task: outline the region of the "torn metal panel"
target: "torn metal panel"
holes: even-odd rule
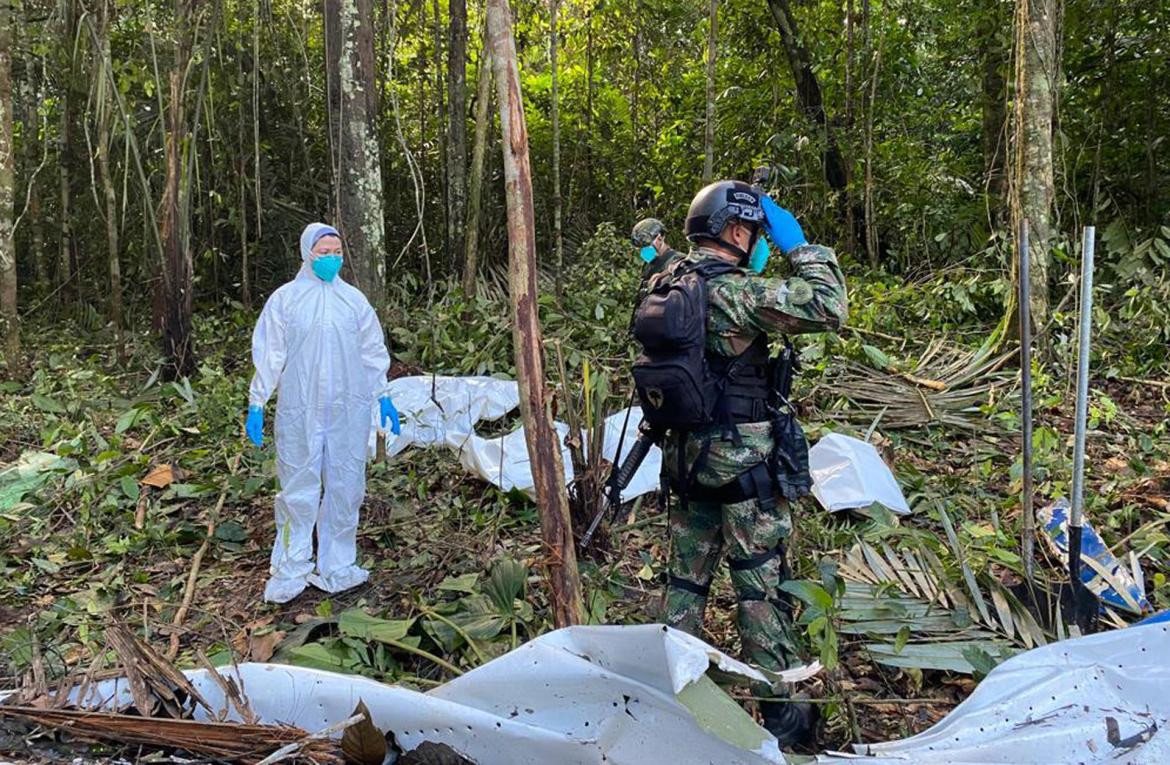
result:
[[[967,699],[937,725],[919,735],[899,741],[856,746],[864,762],[879,765],[910,762],[926,765],[1061,763],[1170,763],[1170,693],[1170,664],[1164,659],[1170,652],[1170,624],[1154,623],[1051,644],[1017,655],[995,668]],[[823,763],[857,762],[858,755],[822,756],[816,761]]]
[[[705,675],[712,665],[745,681],[764,679],[760,673],[690,636],[659,625],[572,627],[548,633],[426,694],[362,678],[291,666],[252,663],[220,670],[236,679],[261,722],[294,725],[307,731],[317,731],[350,717],[359,700],[365,702],[378,729],[393,732],[399,744],[410,751],[427,741],[445,744],[481,765],[539,763],[598,765],[605,763],[785,763],[774,739]],[[107,706],[130,702],[130,689],[123,679],[94,685],[84,699],[86,706]],[[212,708],[234,716],[221,687],[204,669],[185,672]],[[208,713],[200,708],[195,718],[206,719]]]

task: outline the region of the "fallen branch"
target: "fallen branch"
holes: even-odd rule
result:
[[[197,584],[197,580],[201,565],[215,531],[219,515],[225,502],[228,489],[226,485],[219,496],[216,504],[209,517],[205,539],[194,556],[186,584],[182,601],[172,621],[170,641],[166,657],[172,661],[177,657],[179,650],[180,634],[179,630],[193,602]],[[238,468],[241,455],[237,454],[229,465],[229,474],[234,476]]]

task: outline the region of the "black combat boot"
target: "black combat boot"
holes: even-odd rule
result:
[[[780,748],[811,752],[816,742],[816,729],[821,715],[817,704],[798,701],[772,702],[760,701],[759,706],[763,719],[763,726],[777,739]]]

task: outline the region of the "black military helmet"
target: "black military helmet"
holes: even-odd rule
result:
[[[695,243],[704,238],[717,239],[728,222],[737,219],[758,225],[764,222],[764,214],[760,200],[760,192],[741,181],[725,180],[712,183],[700,190],[692,200],[685,223],[685,235],[690,242]]]

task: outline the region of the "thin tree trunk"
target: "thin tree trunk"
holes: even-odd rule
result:
[[[563,293],[563,220],[561,178],[561,141],[559,115],[559,70],[558,59],[559,37],[559,12],[560,0],[552,0],[549,44],[550,58],[551,92],[552,167],[553,193],[553,222],[554,252],[557,271],[556,285],[559,298]]]
[[[448,255],[451,265],[455,266],[459,255],[466,252],[466,209],[467,205],[466,88],[467,22],[466,0],[449,0],[449,25],[447,90],[448,94],[447,158],[447,237],[449,245]]]
[[[846,36],[844,71],[844,132],[846,147],[851,151],[855,145],[854,126],[855,104],[855,80],[854,0],[847,0],[844,21]],[[852,253],[856,252],[857,244],[855,212],[851,200],[853,194],[852,183],[852,174],[847,164],[847,188],[845,193],[848,199],[845,206],[846,252]],[[861,0],[867,4],[870,0]]]
[[[513,319],[513,340],[522,415],[541,519],[544,560],[546,564],[554,626],[558,628],[581,623],[581,597],[560,440],[553,426],[545,382],[542,335],[537,312],[537,282],[533,199],[527,135],[508,0],[487,0],[489,42],[501,123],[509,244],[509,278]]]
[[[704,156],[702,182],[705,186],[712,181],[713,169],[715,129],[715,104],[718,0],[709,0],[709,15],[708,46],[706,68],[706,110],[704,144]]]
[[[41,161],[40,152],[44,151],[38,117],[39,106],[41,100],[40,83],[36,81],[38,62],[30,53],[21,82],[23,167],[21,174],[26,185],[26,203],[27,211],[22,223],[28,229],[36,287],[46,290],[49,280],[49,270],[45,260],[43,225],[41,210],[39,180]],[[33,42],[32,31],[38,28],[29,3],[24,2],[23,23],[31,49]],[[9,17],[15,20],[15,13]]]
[[[238,171],[237,179],[239,200],[239,235],[241,262],[241,301],[246,308],[251,308],[251,286],[250,279],[248,211],[249,207],[245,135],[246,115],[251,114],[254,123],[258,118],[254,111],[245,108],[244,91],[246,80],[243,51],[238,50],[238,82],[240,97],[238,103],[237,137]],[[252,58],[253,75],[256,69],[256,60]],[[259,19],[254,16],[253,23],[257,23]]]
[[[465,254],[462,278],[463,295],[469,298],[476,294],[478,278],[478,248],[479,228],[482,200],[482,187],[487,139],[492,120],[490,110],[491,63],[485,33],[483,48],[478,66],[475,111],[475,130],[470,181]]]
[[[883,47],[880,42],[876,47],[870,44],[871,28],[868,19],[869,2],[866,0],[866,49],[872,52],[872,67],[869,73],[869,86],[865,104],[865,126],[864,149],[865,176],[864,183],[864,207],[865,241],[868,261],[871,268],[877,269],[880,265],[874,208],[874,195],[875,187],[873,167],[873,149],[874,115]],[[880,35],[884,40],[884,31]]]
[[[430,36],[433,43],[431,69],[434,75],[433,85],[437,107],[437,122],[438,160],[436,166],[436,176],[439,182],[440,200],[448,199],[447,175],[444,171],[447,154],[447,117],[446,98],[443,75],[443,26],[439,0],[432,0],[432,28]],[[454,259],[454,253],[451,242],[448,238],[447,222],[450,216],[445,203],[440,211],[443,216],[443,235],[444,255],[451,263]]]
[[[189,218],[181,213],[181,187],[184,182],[184,148],[187,142],[187,123],[183,87],[184,76],[191,58],[192,44],[192,19],[198,0],[175,0],[175,11],[178,24],[177,39],[173,67],[169,74],[169,102],[167,106],[165,147],[166,180],[161,206],[160,232],[164,248],[162,327],[164,356],[168,360],[164,369],[166,380],[192,375],[195,370],[195,357],[191,334],[193,299],[193,261],[189,246]]]
[[[65,85],[62,89],[59,132],[59,151],[58,160],[59,180],[60,232],[57,277],[63,299],[73,293],[72,280],[72,226],[70,172],[72,153],[72,98],[74,67],[73,62],[76,32],[76,14],[73,0],[63,0],[62,11],[62,41],[69,58]]]
[[[97,103],[99,107],[97,157],[99,170],[104,196],[109,284],[110,288],[109,307],[110,321],[113,326],[118,355],[121,360],[125,359],[123,300],[117,203],[114,181],[110,167],[109,152],[112,132],[113,98],[108,92],[109,77],[103,75],[98,77],[95,85],[98,91]],[[111,60],[109,38],[112,8],[112,0],[102,0],[99,30],[100,50],[96,51],[95,72],[101,71],[107,61]]]
[[[3,342],[4,356],[10,372],[17,365],[20,352],[19,319],[17,301],[17,276],[14,243],[14,156],[12,78],[12,18],[13,6],[11,2],[0,2],[0,338]]]
[[[260,57],[259,36],[261,21],[261,9],[260,0],[254,0],[253,7],[252,63],[251,69],[253,146],[253,193],[255,224],[255,240],[258,246],[262,236],[262,202],[260,133],[259,86],[260,79],[259,68]],[[251,308],[251,276],[249,264],[245,256],[242,285],[244,306]],[[242,207],[240,214],[246,218],[246,210]]]
[[[379,146],[375,129],[377,110],[373,52],[373,27],[370,0],[327,0],[326,7],[330,118],[331,132],[337,141],[335,163],[339,205],[339,227],[345,243],[347,257],[355,282],[377,310],[385,304],[385,233],[382,203],[382,179]]]
[[[1048,274],[1049,252],[1053,236],[1053,209],[1055,194],[1053,158],[1053,130],[1057,88],[1056,0],[1016,0],[1016,24],[1017,58],[1014,150],[1015,162],[1012,195],[1013,230],[1019,230],[1019,220],[1027,220],[1030,232],[1030,313],[1033,326],[1041,327],[1047,323],[1049,312]]]
[[[1006,81],[1004,70],[1007,64],[1007,51],[1003,43],[1003,20],[998,10],[1002,4],[997,0],[991,0],[980,18],[978,37],[981,42],[981,140],[984,169],[985,188],[993,226],[998,224],[1002,218],[1006,144]]]
[[[591,212],[591,203],[594,193],[592,151],[592,133],[594,93],[594,38],[592,22],[594,7],[591,0],[586,13],[586,57],[587,81],[584,144],[584,157],[586,176],[586,191],[581,198],[583,216],[588,220]]]

